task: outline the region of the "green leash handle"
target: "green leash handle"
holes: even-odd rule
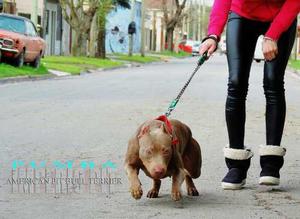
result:
[[[167,112],[164,114],[168,117],[175,108],[185,90],[191,81],[193,77],[203,63],[207,60],[208,60],[208,57],[207,52],[208,54],[207,50],[199,59],[197,63],[197,66],[192,74],[179,93],[177,97],[173,100],[172,101],[169,106]]]
[[[207,51],[203,53],[203,55],[199,58],[198,62],[198,66],[201,66],[207,59],[208,61],[209,56],[208,58],[208,52]]]

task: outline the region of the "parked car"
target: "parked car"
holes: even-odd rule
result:
[[[38,68],[40,64],[40,59],[44,54],[46,45],[44,40],[38,36],[36,28],[32,22],[28,19],[23,17],[0,13],[0,63],[2,58],[13,59],[15,66],[20,67],[25,63],[30,63],[31,66]]]
[[[226,54],[227,53],[226,44],[226,38],[224,37],[222,37],[219,43],[219,47],[221,55],[222,54]]]
[[[262,46],[263,36],[260,36],[257,41],[256,47],[254,55],[254,58],[253,59],[257,62],[263,61],[265,59],[262,51]]]
[[[183,51],[184,51],[188,53],[192,53],[192,47],[195,41],[189,40],[185,40],[181,42],[180,41],[179,48]]]
[[[192,47],[192,56],[199,56],[199,53],[201,42],[197,41],[195,41]]]

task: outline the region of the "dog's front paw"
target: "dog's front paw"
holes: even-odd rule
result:
[[[156,189],[152,189],[148,191],[147,196],[149,198],[157,198],[158,196],[159,191]]]
[[[139,185],[140,186],[135,186],[130,188],[130,190],[132,197],[136,199],[140,199],[143,193],[141,186]]]
[[[171,194],[172,199],[175,201],[179,201],[182,197],[181,192],[179,191],[173,191]]]
[[[187,192],[189,196],[199,196],[199,193],[195,187],[190,187],[186,190],[189,190]]]

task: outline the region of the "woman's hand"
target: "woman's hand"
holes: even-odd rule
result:
[[[277,56],[278,52],[277,42],[269,38],[267,38],[265,37],[262,44],[262,48],[264,56],[267,61],[271,61],[272,60]]]
[[[208,53],[208,57],[212,56],[210,55],[213,54],[217,47],[217,43],[216,40],[212,39],[208,39],[206,40],[201,44],[199,52],[201,56],[202,55],[207,51]]]

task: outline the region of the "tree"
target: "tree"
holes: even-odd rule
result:
[[[130,5],[129,0],[100,0],[99,5],[97,12],[98,33],[97,36],[97,55],[101,58],[105,58],[106,54],[105,46],[106,36],[106,27],[105,29],[106,23],[106,18],[109,12],[114,8],[118,6],[120,6],[124,8],[130,9]]]
[[[75,33],[72,46],[71,53],[73,56],[86,55],[86,43],[89,38],[89,35],[93,18],[96,13],[98,8],[99,0],[59,0],[62,9],[62,13],[64,18],[74,31]]]
[[[167,7],[167,0],[162,0],[162,5],[164,17],[165,26],[166,30],[167,44],[168,48],[166,48],[170,51],[173,51],[173,37],[174,31],[176,26],[183,17],[184,16],[183,11],[184,7],[185,9],[186,0],[183,0],[181,4],[180,5],[179,0],[175,0],[175,2],[176,8],[175,13],[170,13],[170,12]]]

